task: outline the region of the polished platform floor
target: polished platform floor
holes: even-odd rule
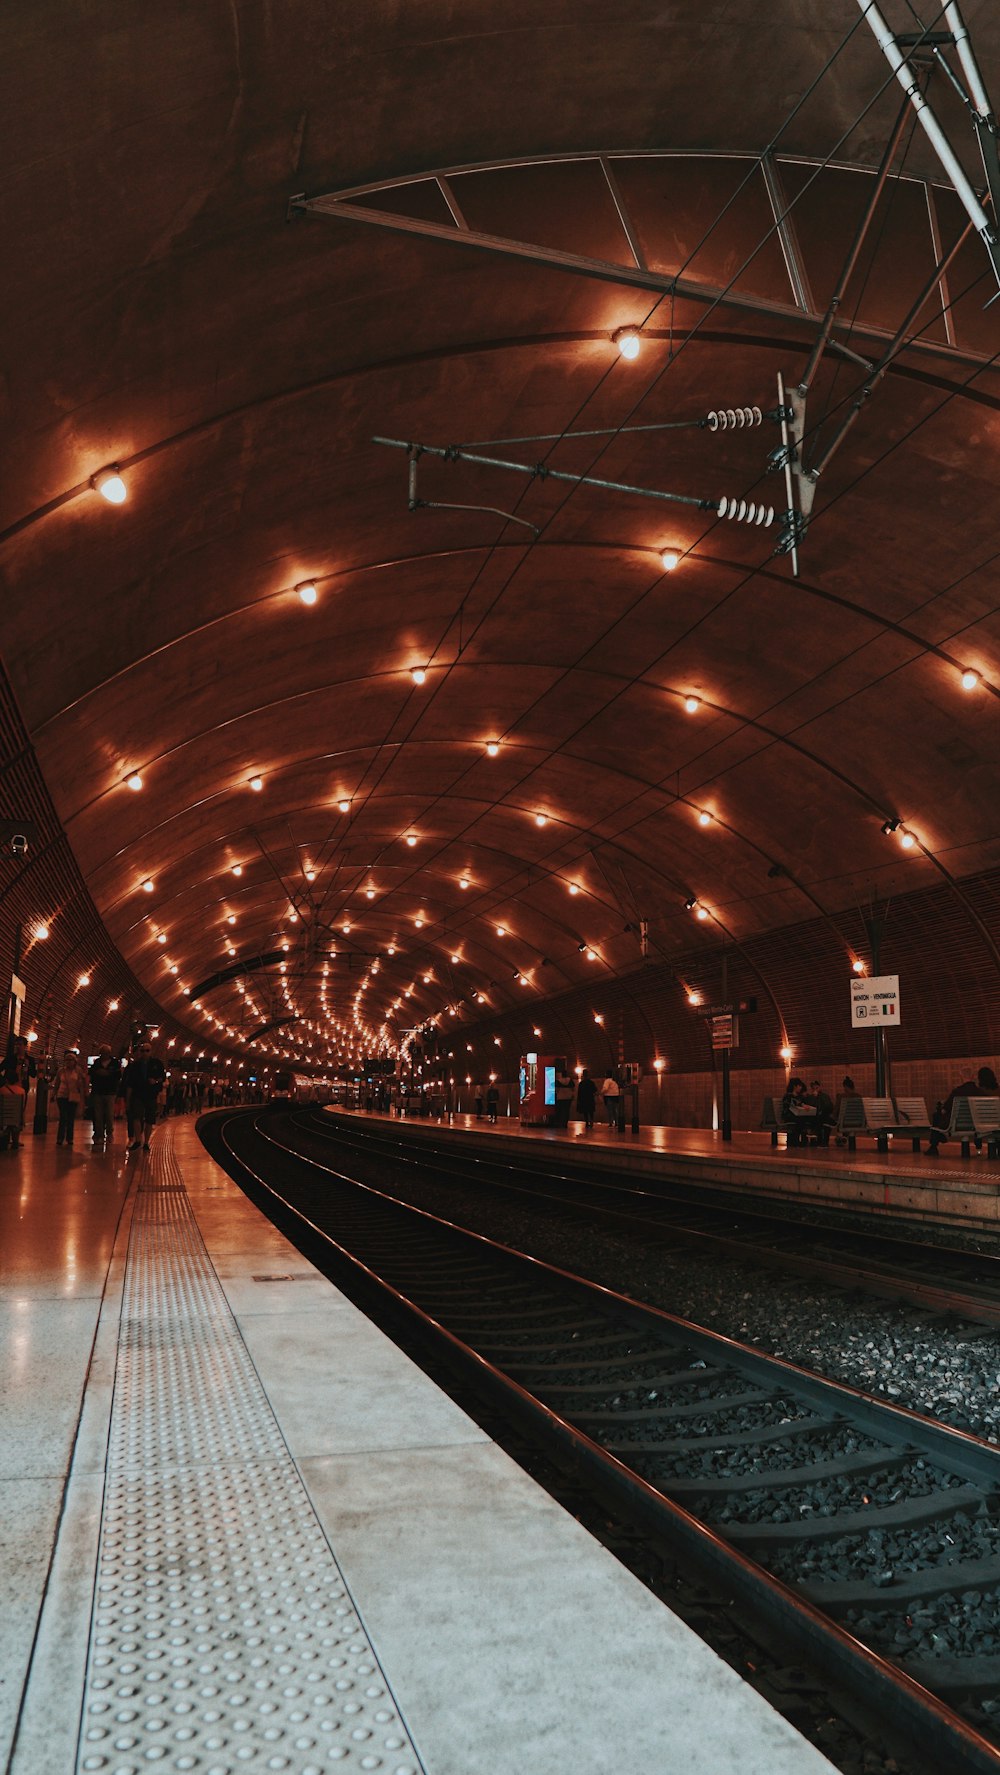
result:
[[[153,1769],[215,1775],[381,1771],[386,1775],[589,1775],[611,1769],[671,1775],[817,1775],[831,1766],[564,1512],[274,1230],[205,1154],[189,1120],[159,1127],[151,1155],[55,1150],[51,1132],[0,1158],[0,1765],[12,1775],[133,1774]]]

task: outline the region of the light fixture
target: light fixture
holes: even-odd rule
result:
[[[701,996],[697,991],[692,991],[687,994],[687,1001],[689,1005],[695,1007],[701,1004]]]
[[[974,689],[979,685],[980,679],[978,672],[972,669],[967,669],[962,672],[961,679],[962,686],[966,691],[970,691]]]
[[[654,1070],[657,1074],[661,1074],[664,1069],[665,1062],[662,1059],[658,1058],[653,1061]]]
[[[34,935],[36,941],[44,941],[48,939],[50,933],[48,925],[43,922],[35,926]]]
[[[310,883],[314,882],[316,878],[316,873],[313,869],[307,868],[305,871],[305,879]]]
[[[915,836],[910,832],[905,830],[900,833],[900,843],[902,848],[907,849],[913,848],[916,842]]]
[[[411,668],[410,675],[413,682],[418,686],[423,685],[426,679],[426,669],[422,667]]]
[[[157,942],[161,945],[165,945],[167,941],[167,937],[165,933],[161,932],[157,936]]]
[[[707,909],[699,904],[695,910],[697,919],[702,921],[706,920],[709,916]]]
[[[866,969],[866,963],[860,958],[855,958],[852,964],[852,971],[857,975],[861,975],[865,973]]]
[[[539,828],[544,827],[547,823],[547,816],[541,813],[537,813],[535,816],[535,823]]]
[[[116,1012],[119,1008],[119,999],[110,999],[108,1006],[108,1010],[111,1012]]]
[[[684,910],[693,911],[697,904],[696,897],[692,895],[685,899],[684,904]]]
[[[415,847],[417,843],[417,837],[412,833],[407,835],[406,840],[407,846],[411,848]]]
[[[696,713],[700,706],[700,699],[694,695],[690,695],[685,698],[684,705],[686,711],[690,714]]]
[[[396,953],[396,949],[395,945],[391,944],[387,948],[387,954],[390,956],[394,956]]]
[[[91,485],[97,491],[110,503],[120,505],[127,499],[127,489],[118,465],[114,463],[92,476]]]
[[[470,883],[467,877],[462,877],[459,882],[460,889],[464,890],[468,889]]]
[[[586,959],[593,961],[597,960],[598,958],[597,952],[591,948],[586,949]]]
[[[348,935],[352,927],[350,922],[345,920],[342,925],[342,931]]]
[[[315,582],[307,581],[297,585],[295,589],[300,600],[303,604],[310,606],[316,603],[318,594]]]
[[[351,804],[348,799],[341,799],[338,804],[340,812],[345,815],[349,813]]]
[[[604,1014],[594,1013],[593,1019],[596,1024],[603,1026],[604,1022]]]
[[[632,361],[638,357],[641,346],[641,339],[637,328],[633,326],[624,326],[617,329],[612,335],[612,341],[617,345],[620,355],[627,360]]]
[[[415,929],[423,929],[425,921],[421,915],[417,915],[415,919]]]
[[[152,880],[147,878],[142,884],[142,890],[147,893],[152,893],[154,890],[154,884]]]
[[[235,877],[239,877],[242,875],[243,871],[242,865],[236,864],[231,867],[231,872]]]
[[[87,973],[82,973],[78,979],[78,987],[85,988],[91,984],[91,976]]]
[[[698,815],[698,822],[700,826],[705,827],[711,824],[713,816],[709,811],[702,809]]]
[[[675,570],[679,564],[681,557],[680,551],[672,548],[669,548],[662,551],[660,557],[662,568],[667,572],[671,572]]]
[[[27,1038],[26,1038],[29,1044],[34,1044],[38,1039],[38,1032],[33,1030],[28,1032]]]
[[[126,779],[127,786],[133,791],[137,792],[141,790],[143,786],[143,781],[139,772],[132,772]]]
[[[782,1046],[779,1052],[780,1058],[784,1061],[788,1062],[792,1059],[793,1051],[790,1046]]]
[[[892,835],[898,828],[900,823],[898,819],[892,818],[887,818],[883,823],[881,827],[882,834],[886,836]]]
[[[452,965],[457,965],[459,962],[459,956],[456,954],[452,954],[450,958]]]
[[[237,922],[235,914],[229,914],[227,918],[227,922],[231,927]]]
[[[503,938],[506,934],[506,928],[500,924],[495,927],[497,937]]]
[[[487,743],[486,751],[489,757],[494,758],[498,755],[499,749],[499,742],[495,741],[491,741]]]
[[[373,887],[369,887],[366,891],[366,898],[370,901],[374,899],[375,895],[375,890]]]
[[[258,792],[262,791],[263,787],[263,778],[258,775],[254,775],[249,780],[249,785],[253,791]]]

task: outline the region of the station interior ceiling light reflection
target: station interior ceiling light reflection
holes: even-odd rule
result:
[[[855,1],[504,4],[232,8],[212,0],[122,14],[101,0],[95,9],[29,7],[6,25],[3,192],[6,271],[2,528],[3,819],[34,819],[44,839],[0,867],[5,913],[29,934],[27,1015],[104,1033],[110,996],[183,1047],[322,1068],[393,1050],[405,1029],[530,1030],[544,1000],[577,1007],[565,1041],[602,1011],[598,987],[659,971],[656,1050],[669,1053],[724,944],[774,1013],[767,1040],[804,1052],[816,1034],[816,941],[834,993],[870,958],[862,909],[892,902],[884,961],[922,946],[926,1051],[955,1053],[999,1016],[1000,324],[988,174],[954,25],[963,17],[985,85],[1000,95],[1000,15],[994,5],[884,7],[988,224],[981,230]],[[941,1021],[956,992],[965,995],[961,1035]]]

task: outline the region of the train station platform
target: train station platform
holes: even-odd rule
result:
[[[604,1550],[283,1239],[204,1152],[187,1118],[159,1126],[151,1155],[55,1150],[51,1133],[0,1157],[0,1339],[3,1379],[0,1436],[0,1764],[13,1775],[134,1775],[153,1769],[211,1775],[377,1771],[393,1775],[601,1775],[610,1768],[707,1775],[816,1775],[832,1766]]]
[[[943,1144],[937,1156],[913,1152],[909,1137],[893,1141],[887,1154],[877,1151],[874,1138],[860,1136],[855,1152],[838,1146],[799,1148],[772,1146],[767,1131],[735,1130],[729,1143],[712,1129],[651,1125],[619,1133],[600,1123],[587,1133],[582,1122],[571,1122],[567,1130],[521,1125],[515,1116],[500,1115],[494,1125],[486,1118],[457,1112],[439,1119],[337,1109],[330,1111],[391,1125],[417,1140],[446,1132],[474,1146],[541,1144],[547,1153],[564,1152],[571,1163],[588,1162],[648,1179],[660,1177],[763,1195],[936,1223],[1000,1231],[1000,1164],[982,1151],[962,1160],[957,1142]]]

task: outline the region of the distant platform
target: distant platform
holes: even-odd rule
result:
[[[899,1215],[911,1219],[1000,1230],[1000,1164],[981,1153],[962,1160],[957,1142],[942,1145],[938,1157],[912,1151],[910,1138],[897,1140],[886,1154],[878,1152],[874,1139],[860,1136],[856,1152],[837,1146],[801,1148],[772,1147],[767,1131],[735,1130],[729,1143],[716,1130],[652,1125],[620,1134],[599,1123],[589,1134],[581,1122],[571,1122],[567,1130],[521,1125],[515,1117],[499,1116],[497,1123],[458,1113],[440,1119],[390,1115],[331,1107],[330,1113],[389,1125],[418,1139],[445,1132],[472,1144],[542,1143],[548,1151],[563,1150],[577,1162],[593,1156],[602,1167],[753,1191],[761,1194]]]
[[[151,1154],[55,1149],[51,1133],[0,1157],[0,1353],[3,1377],[0,1467],[0,1764],[13,1775],[249,1774],[344,1775],[605,1775],[609,1769],[704,1775],[832,1775],[832,1766],[538,1486],[273,1228],[207,1155],[184,1117],[158,1126]]]

